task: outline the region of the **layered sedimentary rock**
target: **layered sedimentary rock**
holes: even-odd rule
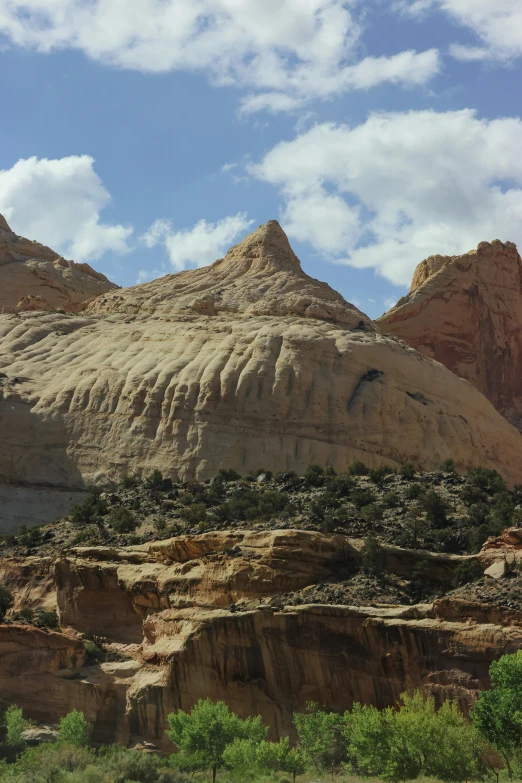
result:
[[[68,312],[75,312],[82,308],[85,302],[101,294],[116,288],[103,274],[97,272],[85,263],[77,263],[66,260],[46,246],[17,235],[12,231],[4,218],[0,214],[0,312],[41,311],[64,310]]]
[[[279,224],[270,220],[210,267],[171,275],[154,282],[100,296],[82,314],[26,313],[0,316],[0,481],[30,493],[32,486],[80,491],[91,485],[108,487],[125,474],[147,475],[153,469],[185,480],[210,477],[223,465],[244,473],[259,466],[302,472],[313,461],[343,469],[355,458],[373,466],[411,461],[430,468],[451,456],[460,468],[478,464],[498,469],[511,484],[522,480],[521,437],[477,390],[440,365],[392,338],[378,333],[370,320],[328,286],[305,275]],[[51,504],[41,514],[57,516]]]
[[[380,329],[401,339],[427,356],[441,362],[459,376],[467,380],[483,393],[504,416],[519,428],[522,426],[522,262],[514,243],[495,240],[491,243],[481,242],[476,250],[460,256],[433,256],[420,263],[415,272],[409,294],[377,321]]]
[[[354,700],[381,707],[393,703],[404,690],[421,687],[441,698],[454,697],[467,710],[480,689],[488,686],[488,664],[500,654],[517,651],[522,643],[522,623],[513,623],[512,611],[491,607],[448,601],[413,606],[367,607],[320,605],[285,606],[284,595],[289,590],[302,589],[326,579],[341,565],[354,566],[360,542],[346,540],[345,536],[290,530],[226,532],[181,537],[147,545],[115,549],[101,547],[77,548],[57,558],[27,558],[24,562],[0,561],[1,580],[16,593],[18,605],[58,607],[62,624],[71,626],[64,635],[23,626],[0,626],[0,686],[3,698],[20,704],[29,717],[52,723],[72,708],[81,709],[94,726],[94,739],[132,744],[146,739],[165,750],[172,750],[165,736],[166,717],[172,709],[189,709],[198,698],[224,699],[240,715],[261,714],[275,738],[292,730],[292,713],[312,700],[338,710],[350,708]],[[89,663],[74,631],[85,631],[112,641],[113,660]],[[426,553],[402,551],[411,568]],[[451,570],[463,557],[439,556]]]

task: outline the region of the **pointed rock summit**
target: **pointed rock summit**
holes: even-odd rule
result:
[[[94,486],[109,489],[125,475],[146,476],[157,468],[166,477],[187,481],[212,477],[223,466],[244,474],[264,465],[271,470],[304,472],[313,461],[342,470],[355,459],[373,467],[411,462],[433,470],[450,456],[460,470],[477,465],[498,469],[510,484],[522,483],[521,436],[478,390],[441,365],[400,341],[379,333],[372,322],[328,286],[305,275],[280,226],[272,221],[250,234],[211,266],[168,276],[143,285],[102,294],[80,314],[36,313],[0,316],[0,370],[4,378],[0,400],[0,492],[0,528],[13,524],[10,509],[31,508],[42,520],[57,517],[64,491]],[[419,292],[442,273],[430,268]],[[506,268],[513,268],[513,249],[506,248]],[[39,501],[41,487],[49,488],[45,503]],[[462,262],[471,269],[473,257]],[[515,287],[515,278],[504,283]]]
[[[239,313],[268,316],[295,316],[318,319],[342,325],[347,328],[356,328],[374,331],[372,321],[327,284],[310,277],[302,270],[299,260],[293,251],[285,233],[277,221],[271,220],[257,229],[228,251],[225,257],[206,267],[171,275],[115,293],[94,302],[90,308],[91,312],[107,312],[148,315],[194,314],[212,316]]]
[[[64,259],[48,247],[15,234],[10,228],[4,217],[0,214],[0,312],[12,312],[60,309],[73,312],[83,308],[85,302],[100,294],[119,287],[112,283],[102,274],[95,271],[87,264],[79,264]]]
[[[477,249],[460,256],[433,256],[420,263],[415,270],[410,292],[376,322],[381,331],[398,337],[427,356],[440,362],[479,389],[508,420],[522,430],[522,261],[514,243],[495,241],[479,243]]]

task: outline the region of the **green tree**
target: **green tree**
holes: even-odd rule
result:
[[[333,774],[341,769],[342,765],[348,760],[347,749],[344,730],[345,724],[345,719],[343,715],[323,710],[315,703],[308,703],[307,708],[307,713],[294,713],[294,724],[296,728],[299,740],[299,747],[303,760],[307,767],[320,774],[327,772]]]
[[[361,553],[362,569],[369,574],[380,575],[386,568],[387,556],[386,551],[381,545],[375,535],[371,533],[366,537]]]
[[[426,513],[426,519],[433,527],[438,528],[443,527],[447,524],[446,505],[438,493],[431,489],[422,499],[422,505]]]
[[[86,747],[89,743],[91,728],[82,711],[73,710],[60,720],[58,728],[58,742],[80,748]]]
[[[472,712],[472,719],[474,725],[480,733],[502,757],[511,777],[513,772],[513,762],[522,749],[522,650],[516,653],[502,656],[499,660],[492,663],[489,670],[491,685],[491,689],[481,693],[479,699]]]
[[[467,722],[454,702],[446,702],[437,710],[434,731],[434,740],[435,750],[426,761],[425,768],[425,774],[450,783],[457,783],[481,776],[483,765],[481,757],[486,748],[475,727]]]
[[[212,770],[212,780],[215,781],[217,770],[222,768],[225,764],[223,756],[226,748],[237,739],[260,741],[266,738],[267,728],[262,724],[260,716],[243,720],[229,710],[226,704],[220,701],[216,702],[207,699],[198,701],[189,714],[180,710],[167,716],[170,729],[166,732],[169,738],[178,749],[179,753],[173,757],[173,763],[182,768]]]
[[[391,782],[411,780],[423,775],[455,783],[466,780],[476,774],[480,768],[480,743],[474,730],[464,719],[454,704],[447,703],[437,711],[433,698],[427,698],[418,691],[412,695],[402,694],[400,707],[396,709],[390,708],[380,711],[375,708],[355,705],[351,717],[347,720],[346,733],[349,743],[349,752],[357,770],[365,775],[379,776]]]
[[[22,737],[23,731],[28,727],[28,722],[24,719],[22,709],[15,705],[11,705],[7,708],[5,716],[6,738],[6,743],[11,746],[21,747],[24,743]]]

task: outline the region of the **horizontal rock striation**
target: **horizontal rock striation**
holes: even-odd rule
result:
[[[420,687],[441,699],[454,698],[467,710],[481,688],[488,687],[488,664],[501,654],[516,651],[522,643],[522,627],[511,610],[446,599],[415,606],[358,606],[310,604],[285,606],[284,593],[324,580],[341,564],[353,564],[361,544],[338,535],[286,530],[265,532],[228,532],[179,537],[147,545],[114,549],[101,547],[77,548],[56,558],[29,558],[22,562],[0,562],[1,579],[16,593],[19,605],[58,607],[62,625],[70,628],[63,634],[18,625],[0,625],[0,685],[4,699],[16,701],[30,717],[51,722],[73,708],[82,710],[94,727],[94,740],[130,744],[146,740],[167,751],[172,749],[165,735],[167,713],[178,708],[189,709],[198,698],[222,699],[241,715],[261,714],[274,738],[292,731],[292,713],[313,700],[338,710],[350,708],[354,700],[381,707],[394,703],[404,690]],[[116,660],[89,661],[76,635],[78,630],[110,641]],[[390,562],[404,569],[406,556],[411,564],[427,553],[404,551],[403,559]],[[448,568],[464,559],[455,556],[446,558]]]

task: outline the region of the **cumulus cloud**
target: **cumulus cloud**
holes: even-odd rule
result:
[[[79,49],[93,59],[116,66],[150,72],[164,72],[172,70],[203,71],[217,84],[234,84],[253,89],[241,106],[246,113],[260,110],[285,111],[295,109],[308,99],[326,97],[353,89],[365,89],[386,82],[408,85],[424,84],[440,70],[438,52],[404,52],[388,57],[367,57],[359,62],[359,46],[363,28],[360,20],[364,12],[364,0],[217,0],[94,0],[0,0],[0,32],[15,44],[44,52],[67,48]]]
[[[420,15],[430,9],[437,8],[445,12],[458,23],[471,29],[483,42],[489,57],[509,60],[522,55],[522,5],[520,0],[400,0],[398,6],[415,15]],[[484,51],[478,48],[458,46],[451,52],[460,59],[479,59],[478,55]],[[466,48],[469,54],[466,58]]]
[[[131,227],[100,222],[100,213],[111,201],[110,196],[94,170],[92,158],[86,155],[50,160],[33,157],[19,160],[12,168],[0,171],[0,213],[4,214],[12,229],[19,234],[46,244],[66,257],[81,261],[88,261],[96,259],[106,252],[124,253],[129,250],[127,242],[133,231]]]
[[[170,221],[163,219],[156,220],[150,228],[142,237],[142,241],[150,248],[160,244],[166,249],[173,268],[177,271],[181,271],[187,268],[204,266],[223,256],[235,239],[247,230],[253,221],[248,219],[245,213],[239,213],[234,216],[229,216],[214,223],[209,223],[203,219],[199,221],[190,229],[175,230]],[[142,282],[146,272],[142,271]]]
[[[281,220],[289,235],[296,240],[307,242],[327,259],[361,268],[373,268],[396,284],[409,284],[415,264],[431,254],[459,254],[475,247],[479,241],[497,238],[515,241],[522,239],[522,121],[517,118],[482,120],[471,110],[442,113],[433,111],[375,114],[359,126],[319,124],[290,141],[277,144],[260,163],[249,168],[250,174],[277,187],[282,197]]]

